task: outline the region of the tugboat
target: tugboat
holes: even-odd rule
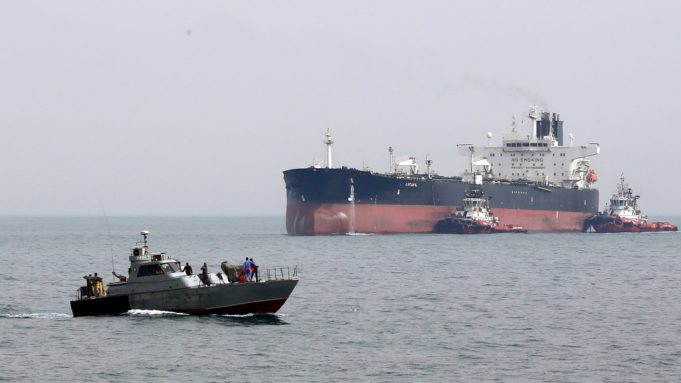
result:
[[[148,244],[149,231],[142,231],[143,241],[131,249],[130,259],[129,277],[113,273],[119,280],[108,284],[105,292],[100,277],[88,278],[88,285],[78,288],[76,300],[70,301],[73,317],[122,314],[132,309],[157,310],[200,315],[204,314],[272,314],[278,311],[289,297],[298,282],[297,267],[261,270],[255,281],[244,281],[243,275],[239,278],[240,269],[224,261],[221,266],[224,273],[209,274],[206,267],[199,276],[182,269],[180,262],[170,258],[163,252],[150,254]]]
[[[617,191],[610,199],[609,208],[607,205],[603,212],[586,219],[583,225],[582,232],[612,233],[627,232],[644,232],[677,231],[677,226],[667,222],[648,222],[647,216],[642,214],[637,202],[640,196],[633,194],[631,188],[626,184],[623,176],[621,176]]]
[[[527,230],[521,226],[505,224],[501,225],[498,217],[494,217],[489,205],[489,200],[481,189],[474,188],[466,192],[463,201],[463,205],[462,209],[458,210],[451,216],[442,220],[438,221],[433,230],[436,233],[473,234],[514,233],[527,233]]]

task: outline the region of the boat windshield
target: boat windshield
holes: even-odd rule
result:
[[[146,265],[140,266],[137,276],[140,277],[159,275],[164,274],[163,270],[159,264],[148,264],[150,265]]]
[[[175,262],[171,262],[173,263],[162,263],[161,266],[165,273],[171,273],[176,272],[181,270],[179,263]]]

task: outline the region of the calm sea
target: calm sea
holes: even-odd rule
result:
[[[0,226],[0,381],[219,382],[421,382],[425,381],[580,382],[675,382],[681,374],[681,233],[628,234],[547,234],[476,236],[440,235],[363,235],[299,237],[285,235],[283,216],[250,218],[124,217],[107,218],[43,217],[1,217]],[[149,230],[151,251],[162,251],[197,268],[204,260],[214,272],[223,260],[238,262],[251,255],[260,266],[299,265],[301,282],[277,316],[217,316],[197,317],[155,312],[131,312],[120,316],[72,319],[69,307],[84,274],[98,272],[110,281],[112,268],[125,273],[129,248],[140,239],[140,230]],[[665,217],[678,225],[681,217]]]

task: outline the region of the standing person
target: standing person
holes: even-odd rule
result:
[[[87,294],[88,298],[92,297],[93,293],[92,276],[92,274],[89,274],[89,275],[82,277],[87,280],[86,281]]]
[[[91,279],[93,280],[95,296],[98,297],[102,297],[104,294],[103,284],[103,280],[102,278],[98,276],[98,273],[94,273],[94,277]]]
[[[183,271],[185,272],[187,276],[191,276],[193,273],[193,272],[192,268],[188,262],[186,262],[186,264],[182,270]]]
[[[204,262],[202,267],[201,268],[201,278],[206,286],[210,286],[210,280],[208,274],[208,268],[206,263]]]
[[[243,266],[243,271],[245,278],[246,281],[250,281],[252,275],[251,274],[251,262],[247,256]]]
[[[251,281],[254,275],[256,282],[259,282],[258,271],[258,267],[256,263],[254,262],[253,258],[250,258],[251,268],[252,272],[251,279]]]

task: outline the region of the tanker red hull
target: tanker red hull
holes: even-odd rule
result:
[[[431,233],[438,221],[448,217],[456,210],[456,206],[410,205],[376,205],[360,204],[354,205],[346,203],[334,204],[301,204],[287,204],[286,224],[288,233],[299,235],[341,234],[354,232],[361,233]],[[493,213],[503,222],[511,222],[515,225],[521,226],[529,232],[577,232],[581,230],[585,219],[593,213],[534,210],[505,209],[496,207]]]

